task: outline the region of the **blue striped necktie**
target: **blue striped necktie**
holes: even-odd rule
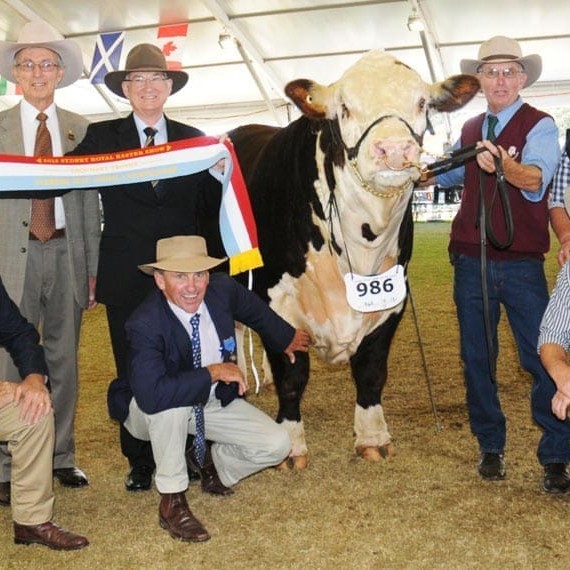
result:
[[[195,449],[195,456],[200,466],[203,466],[206,452],[205,424],[204,419],[204,412],[203,405],[199,404],[194,407],[196,430],[194,445]],[[192,327],[191,339],[193,368],[197,369],[201,368],[201,348],[199,332],[199,323],[200,315],[197,313],[189,319]]]

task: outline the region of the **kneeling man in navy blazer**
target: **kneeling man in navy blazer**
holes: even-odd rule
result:
[[[278,465],[289,455],[291,443],[285,428],[242,398],[249,387],[236,363],[235,320],[257,331],[266,346],[274,351],[282,351],[293,361],[295,351],[307,351],[311,342],[309,334],[288,324],[254,293],[248,290],[224,273],[208,273],[212,269],[226,260],[208,256],[204,239],[198,236],[176,236],[157,241],[157,262],[139,266],[142,271],[153,274],[157,288],[132,314],[126,325],[129,348],[128,377],[115,380],[109,388],[109,409],[112,417],[119,420],[134,437],[151,442],[156,467],[155,484],[161,495],[159,522],[174,538],[189,541],[207,541],[211,536],[189,509],[185,495],[189,480],[188,468],[196,470],[201,477],[203,491],[226,496],[234,491],[230,488],[240,480],[267,467]],[[194,448],[185,453],[188,433],[195,436]]]

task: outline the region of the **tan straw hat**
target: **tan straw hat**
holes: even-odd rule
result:
[[[186,273],[193,273],[207,270],[217,266],[224,262],[227,258],[219,259],[208,256],[205,239],[200,236],[174,236],[174,237],[162,239],[157,242],[156,253],[157,260],[155,262],[138,266],[139,269],[145,273],[152,275],[156,269]]]
[[[534,83],[541,75],[542,67],[542,60],[539,55],[534,54],[523,57],[521,48],[518,41],[504,36],[495,36],[484,42],[480,46],[477,60],[465,59],[461,60],[460,65],[462,73],[476,75],[478,70],[482,64],[490,62],[504,63],[511,62],[516,62],[520,64],[527,75],[527,79],[523,87],[527,87]]]
[[[113,71],[106,74],[104,78],[105,83],[110,90],[117,95],[124,98],[125,96],[122,89],[122,83],[128,73],[135,71],[153,71],[165,73],[173,82],[171,94],[175,93],[184,87],[188,80],[188,76],[186,72],[178,70],[172,70],[168,69],[166,59],[162,51],[157,46],[146,43],[135,45],[128,53],[124,70]]]
[[[26,23],[21,30],[17,42],[0,41],[0,74],[12,82],[17,83],[13,73],[13,69],[16,54],[21,50],[27,48],[47,48],[58,54],[63,63],[64,71],[62,79],[56,87],[61,88],[72,84],[81,76],[83,69],[83,59],[80,47],[74,40],[66,39],[56,30],[48,24],[42,21],[32,21]]]

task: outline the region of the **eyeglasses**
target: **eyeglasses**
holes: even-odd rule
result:
[[[43,61],[36,63],[28,60],[15,64],[15,68],[16,67],[27,73],[31,73],[37,67],[40,71],[48,73],[56,70],[60,65],[51,61]]]
[[[525,72],[517,67],[507,67],[502,69],[496,68],[487,68],[479,69],[478,73],[488,78],[492,79],[497,78],[502,74],[504,79],[512,79],[518,76],[520,74]]]
[[[156,73],[150,76],[140,75],[132,75],[128,78],[123,79],[126,82],[131,82],[141,86],[149,82],[153,84],[157,84],[162,81],[168,80],[167,74],[160,73]]]

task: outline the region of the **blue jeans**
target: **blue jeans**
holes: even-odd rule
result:
[[[570,462],[570,422],[558,420],[551,411],[551,400],[556,390],[555,385],[542,366],[537,351],[537,344],[540,322],[548,301],[548,290],[542,261],[530,259],[507,261],[487,261],[487,282],[489,302],[489,318],[495,358],[498,353],[497,329],[503,304],[518,348],[520,364],[533,378],[531,397],[532,415],[543,431],[538,448],[538,458],[541,464]],[[506,442],[506,425],[498,394],[498,384],[491,379],[484,321],[480,258],[454,254],[451,259],[454,266],[454,295],[460,332],[461,356],[463,362],[467,401],[471,430],[478,440],[481,452],[503,453]]]

